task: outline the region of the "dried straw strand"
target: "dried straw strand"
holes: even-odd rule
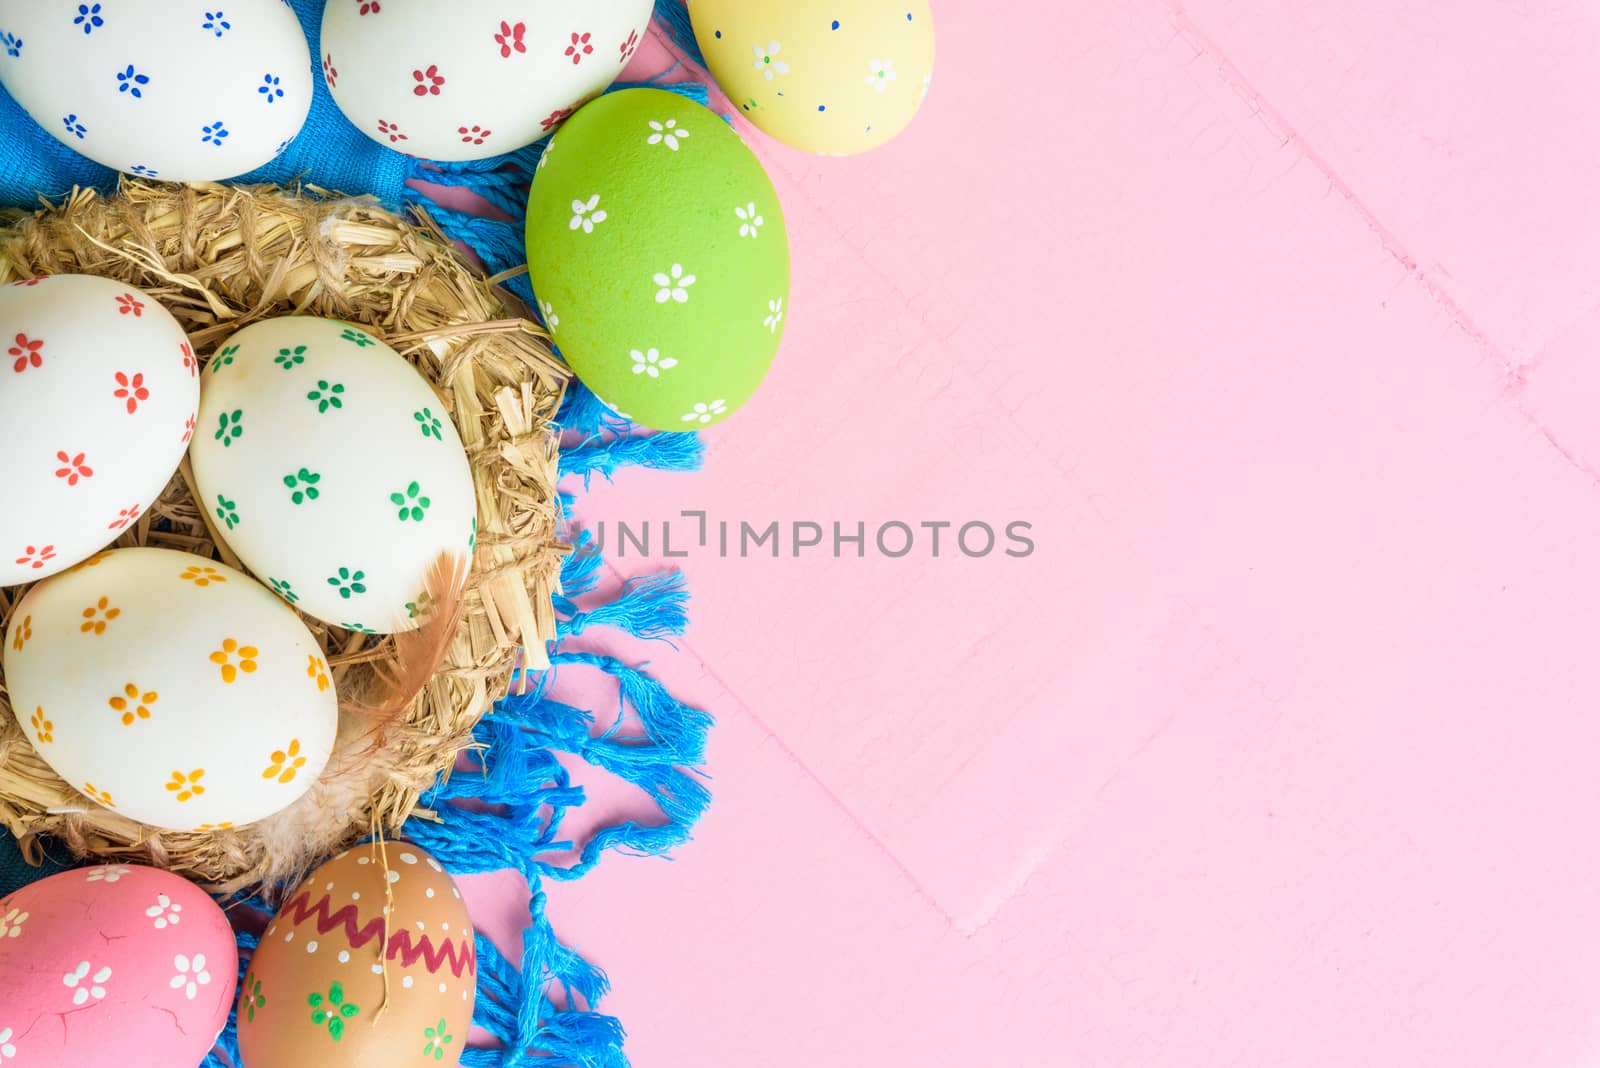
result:
[[[474,469],[480,522],[476,557],[459,602],[460,622],[443,648],[442,661],[404,712],[375,737],[352,704],[396,676],[396,645],[306,619],[326,651],[344,706],[334,758],[316,786],[289,810],[256,824],[203,834],[150,829],[92,802],[57,777],[31,748],[0,692],[0,821],[27,845],[36,834],[55,834],[80,856],[151,863],[176,870],[222,893],[294,880],[329,854],[373,830],[395,834],[426,791],[472,741],[472,728],[507,684],[522,655],[529,666],[542,666],[556,627],[551,601],[567,546],[560,541],[556,435],[551,424],[568,380],[544,333],[521,316],[527,311],[459,256],[428,217],[406,220],[367,200],[340,197],[321,190],[128,182],[111,198],[82,190],[35,213],[0,213],[0,283],[36,274],[85,273],[118,278],[146,290],[179,318],[202,362],[229,334],[258,319],[287,314],[323,315],[362,325],[408,357],[432,385],[458,428]],[[238,566],[195,501],[187,460],[160,498],[115,544],[182,548]],[[0,590],[0,627],[28,588]]]

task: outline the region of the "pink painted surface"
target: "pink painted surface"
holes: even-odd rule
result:
[[[789,334],[768,386],[740,417],[711,431],[701,474],[629,473],[585,498],[582,520],[640,523],[703,508],[713,522],[1031,521],[1032,557],[795,557],[618,559],[614,577],[681,565],[695,593],[692,630],[678,646],[621,645],[720,718],[710,752],[716,804],[674,863],[611,858],[582,883],[549,889],[559,931],[610,972],[638,1066],[1569,1065],[1592,1062],[1600,1045],[1600,869],[1587,832],[1600,814],[1596,677],[1600,344],[1600,174],[1600,13],[1576,2],[1382,4],[1374,0],[1131,0],[1043,6],[1028,20],[973,3],[939,7],[940,71],[921,119],[891,147],[855,160],[813,160],[751,135],[785,202],[796,262]],[[511,878],[472,881],[477,920],[510,947],[526,903]],[[601,816],[640,808],[591,772]],[[563,684],[607,710],[615,698],[576,676]]]

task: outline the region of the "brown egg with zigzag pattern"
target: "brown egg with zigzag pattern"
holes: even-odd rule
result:
[[[475,1000],[477,969],[473,927],[458,888],[436,859],[408,842],[359,845],[319,867],[295,890],[266,929],[240,989],[238,1035],[243,1068],[305,1068],[309,1065],[338,1065],[342,1068],[394,1068],[408,1064],[456,1065],[463,1051]]]

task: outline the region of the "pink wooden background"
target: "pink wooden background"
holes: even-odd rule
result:
[[[716,800],[694,843],[672,863],[611,858],[588,880],[550,890],[559,931],[610,971],[636,1066],[1442,1065],[1534,1068],[1594,1063],[1600,1043],[1599,685],[1600,549],[1600,10],[1588,0],[1070,0],[1066,3],[936,5],[941,63],[923,116],[897,143],[857,160],[810,159],[751,134],[785,202],[796,261],[790,330],[767,388],[740,417],[711,431],[702,474],[629,473],[585,499],[585,522],[663,520],[689,508],[734,521],[1031,520],[1038,549],[1031,558],[687,558],[694,626],[679,647],[625,645],[720,719],[710,753]],[[510,947],[525,903],[514,878],[473,880],[478,921]],[[601,815],[639,808],[635,798],[599,783]],[[626,558],[612,580],[657,566]]]

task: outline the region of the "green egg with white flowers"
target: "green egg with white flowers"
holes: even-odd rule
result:
[[[781,205],[764,169],[734,131],[712,111],[678,94],[654,89],[630,89],[603,95],[581,108],[557,131],[540,162],[531,188],[526,233],[531,281],[554,341],[571,368],[607,405],[636,422],[658,430],[695,430],[719,422],[743,405],[761,385],[781,341],[788,313],[789,253]]]

